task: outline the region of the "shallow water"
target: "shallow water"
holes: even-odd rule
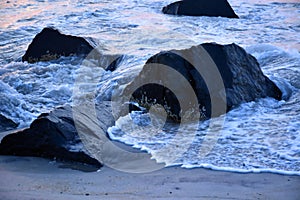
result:
[[[246,1],[230,0],[231,5],[241,19],[198,17],[178,17],[161,14],[161,8],[173,1],[147,0],[85,1],[10,0],[0,2],[0,104],[0,113],[18,123],[20,128],[28,126],[40,113],[49,111],[56,106],[72,102],[74,81],[81,67],[79,58],[62,58],[56,61],[32,64],[19,62],[27,47],[35,35],[47,26],[52,26],[67,34],[94,37],[100,44],[99,48],[103,53],[127,55],[115,72],[104,72],[102,79],[97,85],[97,101],[108,99],[114,88],[128,83],[136,76],[146,60],[152,55],[162,50],[189,48],[191,46],[206,42],[229,43],[237,43],[257,58],[265,74],[271,78],[284,92],[286,100],[278,101],[268,98],[246,103],[231,111],[225,116],[222,128],[215,137],[214,145],[210,146],[208,155],[200,154],[210,122],[184,125],[182,132],[162,131],[159,126],[143,131],[128,126],[129,135],[117,129],[128,125],[126,120],[130,120],[130,116],[120,119],[117,124],[120,127],[112,127],[109,132],[111,137],[151,152],[154,158],[169,165],[179,164],[185,167],[196,167],[200,166],[237,171],[268,171],[300,174],[300,90],[300,36],[300,3],[296,0],[256,0]],[[184,149],[174,148],[166,154],[159,152],[167,146],[183,145]],[[148,117],[136,113],[134,118],[151,124]],[[176,134],[176,140],[172,140]]]

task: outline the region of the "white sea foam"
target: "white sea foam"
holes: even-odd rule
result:
[[[43,112],[47,112],[56,106],[64,104],[71,101],[72,91],[71,89],[74,81],[73,74],[74,72],[79,66],[61,63],[40,63],[32,64],[17,62],[12,62],[2,67],[0,77],[1,102],[0,111],[2,114],[19,124],[19,128],[28,126],[37,116]]]
[[[299,171],[300,161],[299,135],[300,125],[297,121],[299,117],[282,115],[281,112],[289,108],[284,101],[277,101],[271,98],[267,98],[252,102],[246,103],[231,111],[226,116],[226,120],[222,130],[218,137],[218,141],[213,148],[210,153],[203,158],[199,154],[199,149],[202,148],[203,140],[205,136],[209,121],[201,122],[197,132],[193,135],[189,130],[189,126],[197,126],[197,124],[184,125],[184,132],[179,133],[174,130],[149,129],[146,125],[152,122],[144,115],[129,115],[118,120],[115,126],[110,128],[108,131],[109,136],[114,140],[118,140],[151,153],[153,158],[160,162],[165,162],[166,166],[179,165],[183,167],[202,167],[220,170],[243,172],[269,172],[285,174],[296,174],[300,175]],[[132,121],[141,122],[145,124],[139,129],[131,125],[131,118],[137,118]],[[160,154],[159,152],[165,148],[165,146],[170,144],[173,146],[168,153]],[[185,153],[181,153],[180,145],[188,147]],[[169,158],[177,155],[177,159],[170,163]],[[173,139],[175,134],[179,143],[174,143]],[[195,137],[192,141],[189,139]]]
[[[202,167],[220,170],[242,172],[266,172],[286,174],[295,174],[300,175],[300,147],[299,133],[300,127],[300,111],[294,107],[299,101],[300,91],[291,85],[288,80],[275,76],[269,77],[274,81],[283,92],[284,100],[278,101],[272,98],[259,99],[255,101],[242,104],[228,113],[221,132],[218,136],[218,141],[209,154],[204,157],[199,156],[199,151],[202,147],[203,141],[210,121],[200,122],[198,130],[194,135],[190,132],[189,126],[197,126],[197,124],[186,124],[181,133],[176,132],[176,127],[172,130],[164,129],[153,129],[146,127],[153,122],[144,114],[139,115],[138,112],[119,119],[114,127],[111,127],[108,131],[109,136],[114,140],[118,140],[151,153],[153,158],[160,162],[165,162],[166,166],[179,165],[183,167]],[[172,140],[175,135],[179,137],[178,143],[183,144],[188,147],[185,153],[181,153]],[[162,149],[164,149],[166,145],[170,145],[171,140],[174,147],[167,153],[163,154],[157,153]],[[133,119],[138,125],[141,121],[144,127],[140,128],[131,125]],[[170,157],[176,155],[177,159],[170,162]],[[185,138],[195,137],[192,141]]]
[[[234,168],[228,167],[218,167],[213,165],[207,164],[196,165],[190,164],[182,165],[183,168],[187,168],[189,169],[199,167],[220,171],[236,172],[241,173],[271,173],[289,175],[300,175],[300,172],[298,171],[292,171],[278,170],[270,168],[260,169],[255,168],[248,170]]]

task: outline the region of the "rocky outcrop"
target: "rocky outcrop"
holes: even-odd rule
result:
[[[46,27],[41,32],[36,35],[32,42],[28,47],[25,54],[22,58],[22,61],[26,61],[30,63],[34,63],[40,61],[48,61],[57,59],[63,56],[69,56],[73,55],[80,56],[88,56],[99,61],[99,65],[107,70],[111,71],[115,70],[119,63],[122,59],[122,56],[116,55],[102,55],[96,48],[97,46],[95,41],[91,38],[86,38],[69,35],[62,34],[57,30],[50,27]],[[104,66],[101,65],[103,64],[102,60],[105,60]]]
[[[94,106],[97,113],[97,120],[89,118],[90,116],[84,112],[91,113],[93,111],[89,111],[85,105],[74,107],[67,105],[55,109],[49,113],[42,114],[35,120],[33,122],[28,129],[5,136],[2,140],[0,146],[0,154],[3,155],[31,156],[42,157],[53,159],[82,163],[98,167],[102,166],[101,161],[93,156],[91,152],[85,146],[82,140],[83,134],[87,134],[95,140],[100,137],[105,137],[107,128],[114,124],[113,116],[111,115],[110,102],[103,102]],[[92,132],[91,130],[96,122],[99,127],[98,132]],[[78,120],[76,121],[79,127],[77,127],[74,119]],[[83,127],[79,124],[84,124],[84,127]],[[81,133],[79,134],[78,129]]]
[[[278,87],[268,78],[263,74],[256,59],[236,44],[223,45],[212,43],[206,43],[198,46],[194,46],[189,49],[167,51],[161,52],[151,57],[147,62],[140,74],[124,89],[124,94],[130,94],[132,100],[147,108],[155,104],[159,104],[163,106],[168,113],[169,117],[176,120],[181,120],[182,112],[193,108],[200,109],[201,117],[208,118],[218,116],[226,112],[244,102],[252,101],[258,98],[271,97],[280,100],[282,95]],[[196,103],[191,98],[196,95]],[[192,92],[187,91],[191,86]]]
[[[29,46],[25,54],[22,58],[22,61],[27,61],[33,63],[39,61],[46,61],[56,59],[62,56],[77,55],[86,55],[90,53],[94,48],[88,41],[83,38],[70,35],[66,35],[61,33],[57,30],[50,27],[46,27],[41,32],[36,35],[32,42]]]
[[[196,16],[204,16],[219,17],[235,18],[239,18],[231,7],[227,0],[185,0],[181,1],[178,1],[164,7],[163,8],[162,12],[165,14],[179,15]]]
[[[12,130],[16,128],[17,128],[18,124],[17,124],[13,121],[0,114],[0,132],[5,131]]]

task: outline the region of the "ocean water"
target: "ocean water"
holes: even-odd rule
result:
[[[35,35],[47,26],[55,27],[65,34],[92,37],[98,41],[100,50],[106,54],[125,54],[124,58],[117,70],[113,72],[103,72],[96,91],[95,101],[107,100],[116,87],[122,87],[134,79],[150,56],[163,50],[188,48],[206,42],[215,42],[223,44],[235,43],[245,48],[247,52],[256,57],[264,73],[280,87],[284,94],[284,100],[279,101],[269,98],[261,99],[243,104],[218,119],[195,123],[182,124],[178,132],[176,125],[162,126],[164,121],[158,116],[136,112],[118,119],[115,126],[109,128],[108,132],[111,138],[147,151],[158,161],[169,165],[180,165],[187,168],[199,167],[242,172],[269,172],[300,175],[300,29],[300,2],[296,0],[229,0],[230,4],[241,19],[231,19],[216,17],[196,17],[163,15],[160,11],[162,7],[172,2],[171,0],[114,0],[67,1],[63,0],[12,0],[0,2],[0,113],[19,124],[19,128],[26,127],[41,113],[47,112],[57,106],[73,102],[73,90],[76,78],[81,66],[81,60],[75,57],[61,58],[55,61],[30,64],[21,62],[21,58]],[[221,120],[221,128],[214,132],[214,120]],[[133,120],[135,124],[129,123]]]

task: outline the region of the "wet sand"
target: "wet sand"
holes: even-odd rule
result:
[[[0,156],[0,199],[4,200],[19,199],[276,199],[295,200],[299,199],[300,193],[300,176],[295,176],[266,173],[236,173],[216,171],[198,168],[196,169],[185,169],[178,167],[171,167],[165,168],[149,173],[128,173],[122,172],[106,167],[101,168],[99,172],[84,172],[67,168],[62,163],[56,162],[52,162],[46,159],[27,157]]]

